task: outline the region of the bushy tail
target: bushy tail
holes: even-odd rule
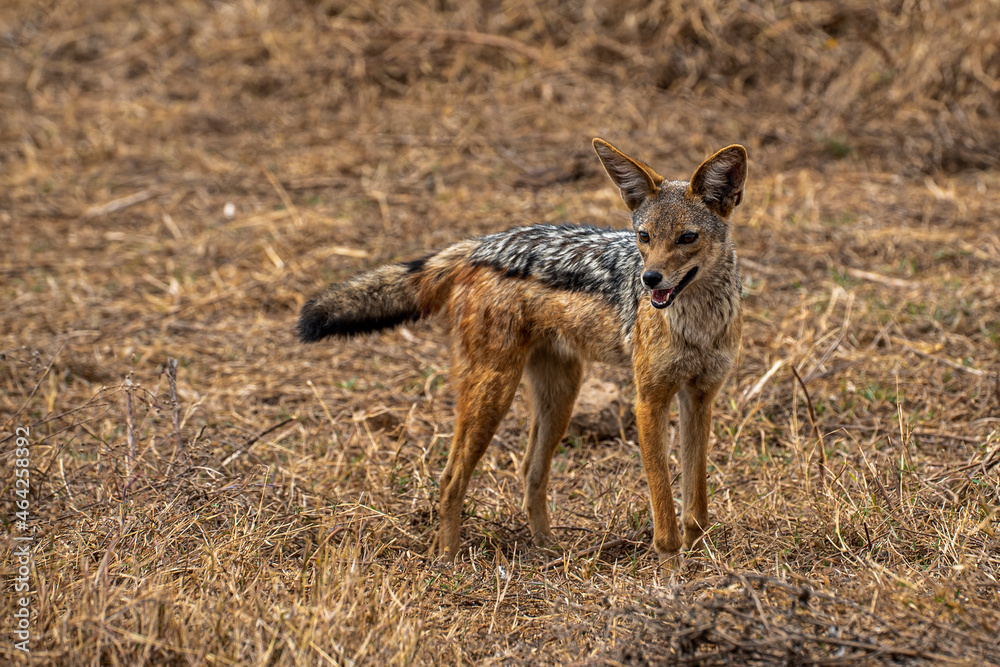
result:
[[[466,244],[457,244],[437,254],[410,262],[383,266],[329,286],[320,296],[304,304],[296,327],[301,342],[314,342],[330,336],[346,337],[391,328],[404,322],[418,319],[435,311],[450,291],[455,269],[470,255]]]

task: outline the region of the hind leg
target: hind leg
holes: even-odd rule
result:
[[[547,349],[537,349],[530,355],[526,368],[526,375],[529,386],[532,412],[528,446],[521,467],[521,475],[524,486],[524,508],[528,515],[529,524],[534,543],[540,547],[550,542],[552,537],[547,509],[546,498],[552,457],[556,448],[566,431],[580,387],[583,373],[583,364],[578,358],[558,355]]]
[[[461,514],[466,491],[475,467],[486,450],[500,422],[509,409],[521,376],[524,363],[524,352],[517,351],[498,357],[484,354],[475,362],[465,361],[459,370],[458,397],[454,438],[447,464],[440,481],[440,510],[439,555],[445,561],[453,561],[458,551],[460,543]]]

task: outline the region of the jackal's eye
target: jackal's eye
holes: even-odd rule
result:
[[[698,234],[694,232],[685,232],[678,238],[677,243],[680,244],[690,244],[697,240]]]
[[[644,243],[649,243],[650,239],[649,234],[645,231],[638,231],[637,235],[639,242]]]

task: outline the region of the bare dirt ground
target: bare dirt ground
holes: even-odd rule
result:
[[[1000,664],[1000,157],[1000,18],[994,3],[854,2],[480,2],[267,1],[150,3],[7,1],[0,10],[0,403],[4,543],[0,550],[0,662],[49,664],[969,664]],[[623,227],[628,215],[589,147],[592,136],[602,136],[675,178],[686,178],[705,155],[731,142],[747,145],[752,161],[746,200],[732,218],[745,284],[747,322],[738,367],[718,400],[710,472],[710,546],[674,573],[661,572],[648,549],[651,519],[635,434],[626,417],[617,437],[568,437],[555,460],[550,494],[561,552],[530,547],[516,471],[525,440],[526,408],[519,397],[481,465],[466,502],[462,563],[445,569],[429,558],[437,522],[437,485],[453,423],[447,333],[434,320],[355,341],[303,346],[293,338],[298,308],[327,283],[380,263],[411,259],[463,237],[530,223],[569,221]],[[32,536],[30,655],[15,648],[17,537]],[[18,525],[16,470],[30,470],[28,526]],[[627,370],[596,366],[587,373],[631,392]],[[15,452],[17,427],[30,430],[26,467]]]

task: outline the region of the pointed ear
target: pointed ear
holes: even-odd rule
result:
[[[709,208],[722,217],[727,217],[742,200],[747,174],[748,157],[745,148],[740,145],[731,145],[717,152],[700,165],[691,178],[690,187],[691,193],[701,198]]]
[[[630,210],[635,210],[646,199],[660,191],[658,185],[665,179],[646,165],[626,155],[607,142],[599,138],[594,138],[593,143],[594,148],[613,183],[619,188],[622,198]]]

